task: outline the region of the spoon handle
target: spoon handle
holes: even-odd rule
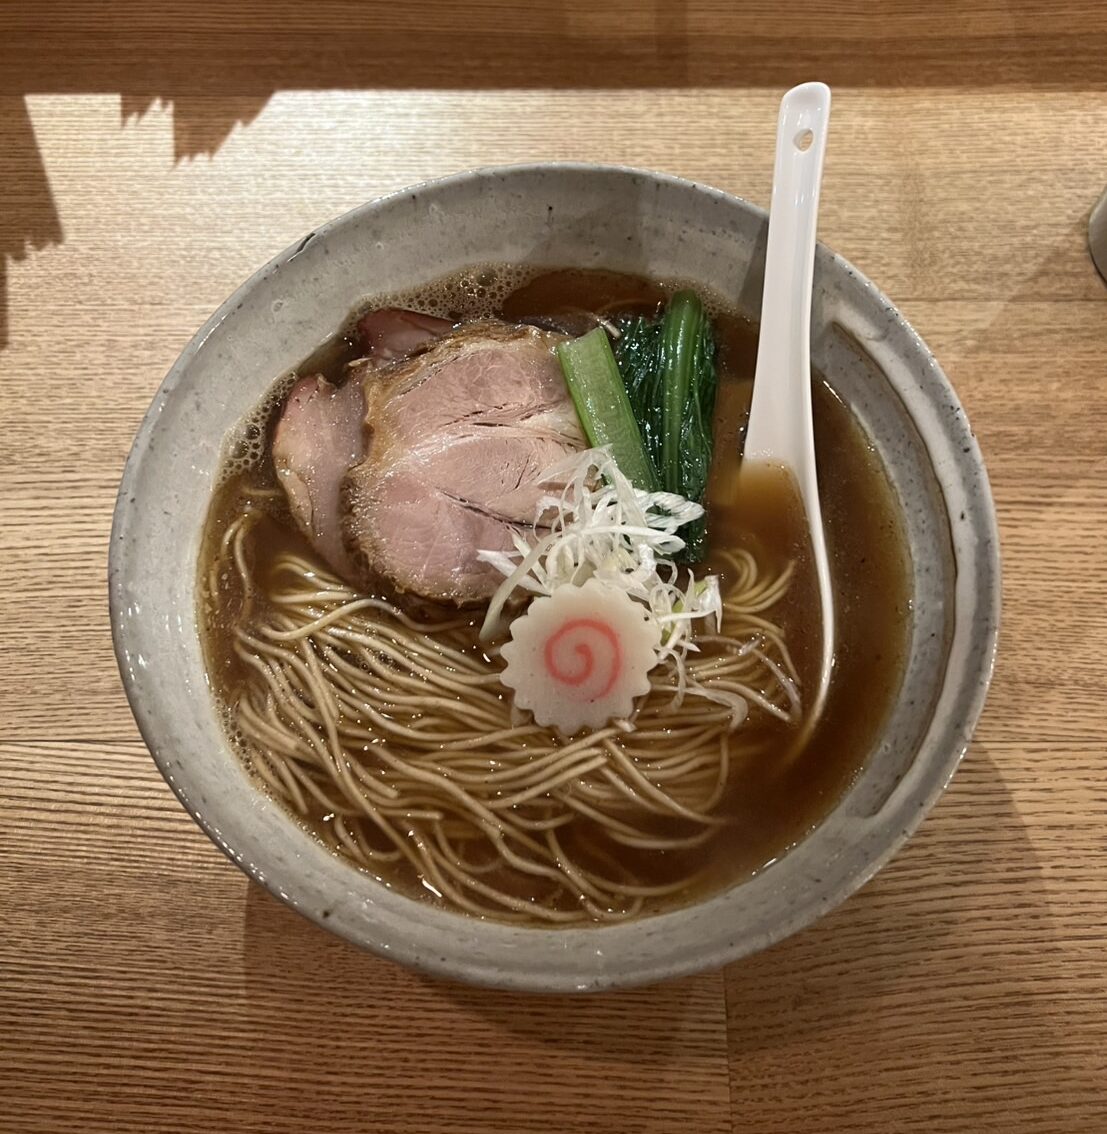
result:
[[[783,98],[779,114],[759,341],[753,397],[744,453],[746,458],[793,465],[809,447],[812,433],[810,362],[810,320],[818,205],[832,93],[825,84],[814,82],[792,88]],[[795,468],[806,505],[810,494],[817,500],[814,478],[814,452]],[[804,483],[809,472],[812,479],[810,486]]]

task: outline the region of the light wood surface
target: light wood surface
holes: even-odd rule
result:
[[[0,1055],[0,1129],[6,1132],[419,1131],[998,1132],[1107,1132],[1107,573],[1107,291],[1086,254],[1085,221],[1107,182],[1107,8],[1096,0],[1025,2],[755,5],[741,11],[729,1],[367,4],[44,3],[0,7]],[[787,84],[817,76],[836,85],[820,235],[888,291],[939,356],[964,401],[990,466],[1005,554],[1004,624],[996,680],[974,745],[946,795],[903,853],[860,893],[814,928],[729,970],[654,988],[576,1000],[492,994],[422,978],[352,949],[283,908],[232,868],[179,807],[139,741],[112,659],[104,580],[114,490],[133,434],[161,377],[202,319],[254,268],[315,225],[374,195],[466,166],[550,157],[623,162],[665,169],[767,202],[777,101]]]

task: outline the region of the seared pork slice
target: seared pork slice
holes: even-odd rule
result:
[[[360,376],[337,388],[318,375],[299,379],[286,401],[274,435],[273,456],[277,474],[287,494],[294,519],[316,549],[332,567],[350,581],[356,581],[358,573],[344,547],[339,519],[339,488],[348,468],[362,459],[364,448],[363,424],[365,409]],[[357,334],[368,361],[363,365],[378,366],[416,352],[452,329],[452,324],[446,320],[399,308],[383,308],[368,313],[358,321]]]
[[[526,327],[493,323],[471,324],[408,363],[382,372],[370,363],[356,364],[352,377],[362,377],[366,404],[366,421],[375,445],[374,459],[382,455],[384,446],[411,450],[437,434],[449,434],[461,427],[525,426],[527,431],[580,438],[580,426],[553,348],[567,336]]]
[[[426,347],[452,330],[453,324],[448,320],[405,309],[392,307],[374,310],[361,317],[357,324],[357,337],[364,355],[381,363],[407,357]]]
[[[382,371],[367,365],[354,373],[363,382],[368,443],[365,458],[351,469],[344,482],[342,522],[346,548],[365,580],[386,582],[398,591],[431,600],[464,604],[490,598],[502,576],[476,558],[479,549],[510,550],[512,527],[533,524],[539,500],[548,489],[537,479],[549,468],[585,444],[553,347],[565,337],[529,327],[482,324],[463,328],[410,361]]]
[[[272,454],[278,478],[284,488],[296,523],[332,568],[348,579],[356,577],[355,568],[343,545],[340,522],[340,486],[350,467],[362,459],[364,449],[363,428],[365,405],[360,381],[352,380],[337,388],[320,376],[301,378],[290,392],[273,436]]]

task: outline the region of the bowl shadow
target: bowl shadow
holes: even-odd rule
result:
[[[265,1068],[263,1077],[248,1080],[241,1111],[259,1131],[298,1130],[320,1115],[319,1099],[326,1099],[327,1128],[371,1122],[373,1130],[535,1131],[600,1129],[655,1132],[695,1119],[699,1129],[721,1134],[730,1131],[722,979],[718,972],[663,985],[580,997],[524,994],[470,987],[420,975],[361,950],[304,919],[251,882],[244,895],[242,1010],[238,1020],[246,1065]],[[643,1092],[657,1092],[661,1109],[642,1106]]]
[[[1074,1047],[1054,981],[1064,947],[1038,858],[999,764],[982,744],[975,745],[942,801],[911,842],[873,882],[822,921],[768,951],[732,965],[725,972],[729,1065],[735,1113],[755,1114],[768,1105],[782,1130],[824,1131],[849,1114],[851,1131],[1001,1129],[1014,1105],[1048,1123],[1051,1110],[1049,1087],[1065,1083],[1068,1094],[1094,1091],[1095,1086]],[[1027,1075],[1028,1037],[1033,1037],[1033,1069]],[[942,1067],[942,1083],[934,1082],[933,1068]],[[786,1090],[788,1082],[803,1084],[801,1092]],[[1030,1078],[1045,1089],[1034,1095]]]

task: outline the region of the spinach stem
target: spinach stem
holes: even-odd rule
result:
[[[608,447],[619,469],[635,487],[647,492],[656,491],[658,486],[653,467],[646,453],[638,426],[606,332],[601,326],[581,337],[558,345],[557,353],[573,402],[590,445],[597,448]]]
[[[681,291],[674,296],[665,313],[662,328],[661,360],[662,382],[660,479],[669,491],[678,491],[681,483],[681,452],[682,430],[689,388],[692,380],[695,353],[704,317],[704,309],[698,297],[690,291]]]

